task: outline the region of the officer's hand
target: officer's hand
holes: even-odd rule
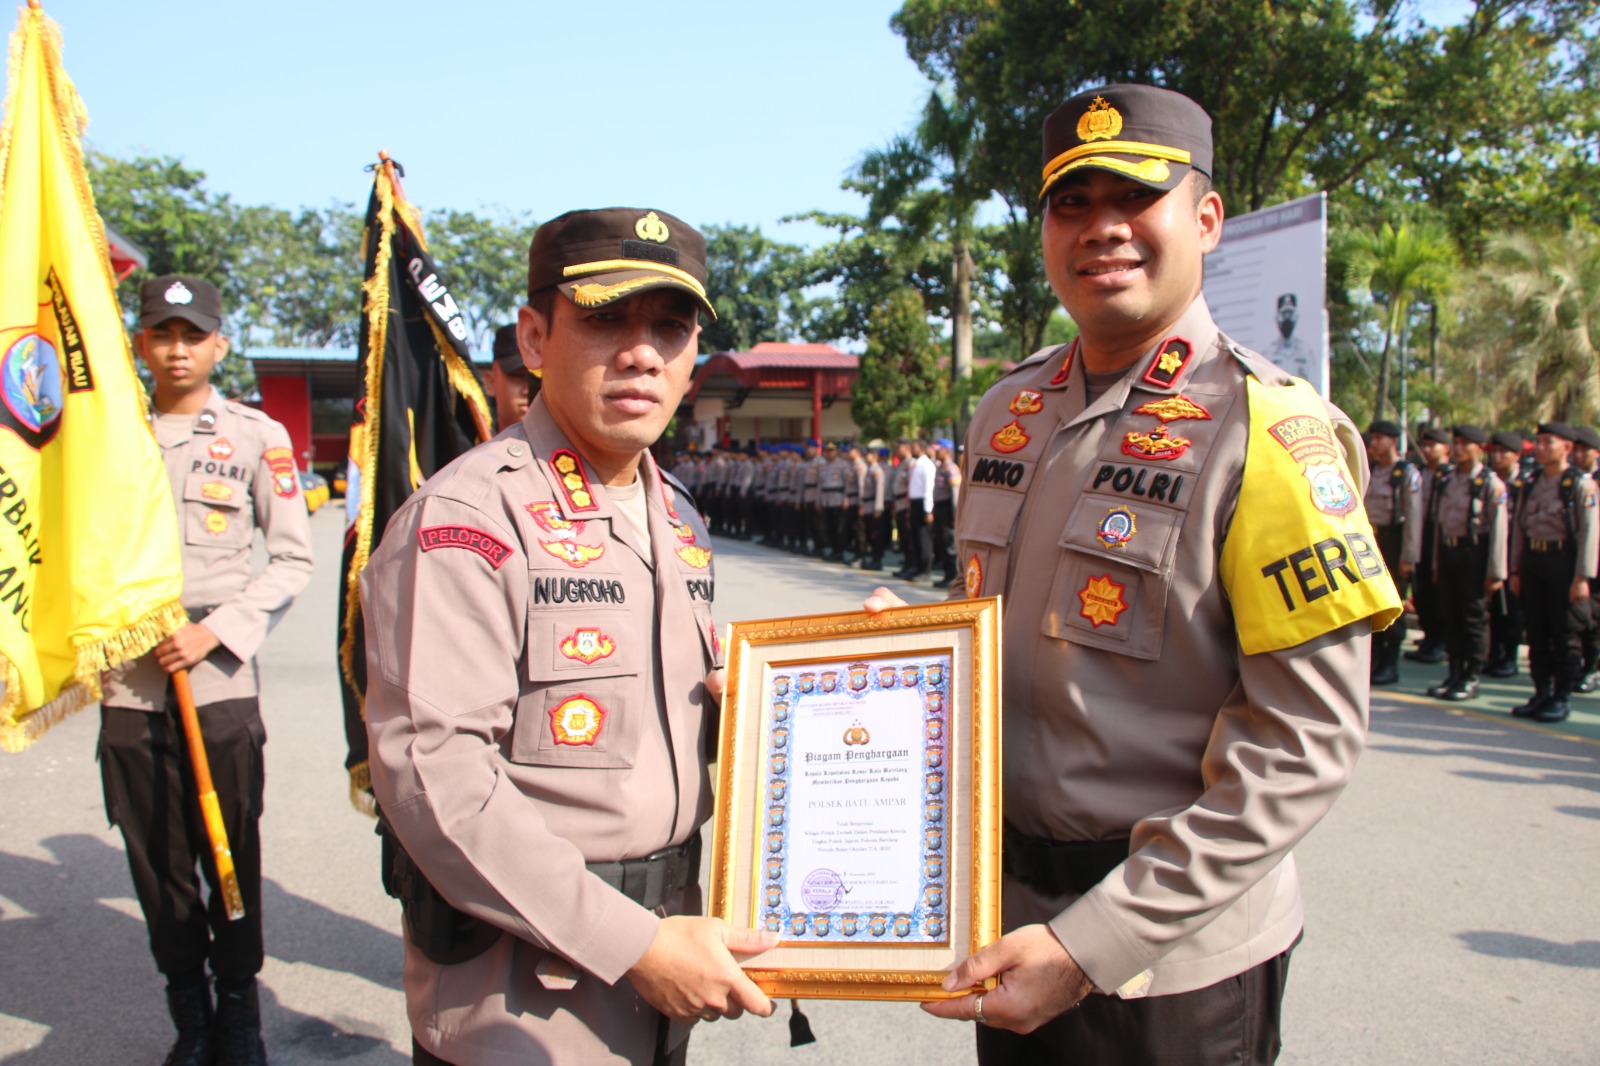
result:
[[[1508,580],[1508,588],[1512,595],[1521,596],[1520,585],[1520,576],[1516,575],[1512,575]]]
[[[931,512],[925,515],[925,524],[932,524],[934,517]]]
[[[1569,595],[1569,602],[1576,604],[1581,602],[1589,597],[1589,585],[1588,580],[1580,576],[1574,578]]]
[[[1398,573],[1401,580],[1405,581],[1410,579],[1414,571],[1414,565],[1409,562],[1401,561],[1398,565]]]
[[[875,615],[890,608],[909,606],[897,594],[885,587],[878,587],[863,601],[863,610],[870,614]]]
[[[664,1015],[681,1022],[740,1017],[746,1010],[761,1017],[770,1016],[774,1008],[770,1000],[741,970],[738,963],[775,947],[780,937],[772,932],[734,929],[717,917],[674,916],[662,919],[652,943],[627,975],[641,996]]]
[[[205,659],[209,652],[219,646],[220,642],[216,635],[202,624],[190,622],[186,624],[174,634],[156,646],[154,650],[158,663],[169,673],[191,668]]]
[[[982,994],[986,1025],[1026,1034],[1074,1007],[1090,992],[1094,986],[1048,926],[1037,924],[1021,927],[961,962],[942,983],[947,992],[970,988],[993,976],[1000,979],[994,990]],[[923,1010],[936,1016],[956,1020],[976,1020],[977,993],[955,1000],[922,1003]]]
[[[1504,580],[1490,578],[1485,580],[1483,587],[1486,595],[1491,595],[1500,589],[1504,584]]]
[[[708,673],[704,682],[706,688],[713,701],[720,704],[724,695],[726,680],[726,671],[722,668],[717,668]]]

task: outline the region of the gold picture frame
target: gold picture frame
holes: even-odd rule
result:
[[[720,726],[708,912],[738,928],[775,928],[784,939],[744,967],[749,977],[771,997],[924,1001],[954,998],[972,991],[945,992],[940,982],[955,964],[1001,936],[1001,865],[1000,602],[991,597],[894,608],[873,616],[860,612],[733,623],[726,642],[727,681]]]

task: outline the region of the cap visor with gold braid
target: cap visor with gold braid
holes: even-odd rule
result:
[[[581,308],[601,307],[653,289],[672,288],[688,293],[714,321],[717,316],[705,290],[705,240],[698,230],[668,213],[644,209],[612,208],[569,212],[540,226],[529,248],[529,294],[554,286]]]
[[[1072,97],[1047,118],[1043,131],[1044,144],[1041,197],[1068,175],[1087,167],[1118,174],[1156,189],[1169,190],[1179,184],[1192,168],[1211,175],[1213,153],[1210,117],[1196,102],[1181,94],[1149,85],[1110,85]]]

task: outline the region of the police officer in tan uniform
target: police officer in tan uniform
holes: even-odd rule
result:
[[[1053,290],[1081,329],[1078,343],[1037,352],[984,396],[971,423],[957,536],[967,596],[1004,595],[1005,936],[956,967],[945,986],[954,991],[997,976],[993,990],[924,1008],[942,1017],[977,1021],[981,1063],[1264,1063],[1275,1058],[1288,954],[1302,933],[1301,905],[1291,848],[1325,813],[1349,778],[1365,737],[1370,629],[1393,620],[1400,606],[1360,503],[1367,469],[1355,428],[1309,386],[1218,332],[1201,294],[1201,260],[1220,238],[1223,207],[1211,184],[1210,117],[1189,98],[1147,86],[1114,85],[1070,99],[1045,123],[1043,257]],[[880,589],[868,609],[893,601]]]
[[[712,808],[707,766],[721,684],[709,537],[691,499],[647,454],[677,408],[693,370],[700,313],[715,315],[704,291],[704,239],[683,221],[660,211],[609,209],[567,213],[538,228],[529,250],[529,305],[519,312],[518,339],[527,366],[542,371],[542,391],[522,420],[431,478],[396,514],[362,578],[369,637],[367,717],[374,787],[384,817],[429,886],[459,913],[460,936],[430,940],[408,908],[405,983],[417,1062],[458,1064],[682,1062],[689,1022],[771,1011],[771,1004],[739,969],[738,957],[765,949],[772,937],[698,916],[699,830]]]
[[[1574,432],[1567,423],[1553,422],[1540,424],[1534,448],[1542,469],[1526,488],[1515,514],[1509,584],[1525,605],[1530,667],[1535,690],[1533,698],[1512,710],[1514,715],[1549,723],[1565,720],[1571,711],[1568,702],[1582,664],[1578,634],[1589,621],[1590,585],[1596,577],[1596,556],[1600,546],[1600,525],[1596,521],[1596,486],[1590,477],[1568,463]]]
[[[1369,479],[1363,503],[1378,540],[1385,563],[1394,577],[1401,596],[1405,596],[1410,579],[1420,559],[1422,538],[1422,477],[1418,468],[1399,454],[1400,427],[1390,420],[1376,420],[1368,429],[1370,465]],[[1371,683],[1375,685],[1395,684],[1399,679],[1398,662],[1406,628],[1402,619],[1373,637]]]
[[[179,1034],[166,1062],[175,1066],[264,1063],[256,981],[263,962],[259,820],[263,809],[265,732],[259,708],[259,672],[254,656],[309,580],[312,569],[309,523],[288,435],[282,426],[252,408],[226,400],[210,383],[211,370],[228,352],[228,340],[219,333],[223,310],[219,292],[205,279],[170,274],[143,283],[140,293],[140,327],[132,344],[155,380],[153,427],[168,472],[182,536],[183,596],[191,622],[150,653],[108,675],[104,685],[99,752],[108,817],[121,831],[156,965],[167,980],[168,1007]],[[187,668],[244,906],[245,918],[230,922],[217,885],[170,673]],[[268,562],[257,575],[250,559],[258,530],[263,536]],[[207,967],[216,981],[215,1019]],[[199,866],[209,887],[209,900],[202,898]]]
[[[1509,678],[1518,674],[1518,650],[1523,641],[1523,625],[1520,597],[1510,590],[1509,583],[1490,597],[1490,653],[1484,672],[1488,677]],[[1508,492],[1508,510],[1514,524],[1526,489],[1535,475],[1535,471],[1524,472],[1521,461],[1524,444],[1529,442],[1519,430],[1502,430],[1491,434],[1487,455],[1488,464],[1506,485]]]
[[[518,422],[526,411],[533,395],[537,395],[539,383],[523,364],[517,344],[515,324],[508,324],[496,330],[493,341],[493,359],[485,374],[485,383],[494,403],[496,428],[503,429]]]
[[[1504,483],[1481,461],[1488,436],[1483,427],[1463,424],[1453,427],[1451,451],[1452,470],[1448,479],[1436,485],[1434,541],[1437,581],[1434,594],[1436,607],[1443,624],[1449,671],[1443,682],[1428,689],[1429,695],[1456,702],[1475,698],[1489,649],[1488,628],[1489,598],[1501,588],[1507,575],[1508,533],[1508,495]]]
[[[1446,623],[1438,608],[1438,570],[1435,550],[1437,513],[1436,496],[1448,480],[1453,469],[1449,460],[1452,436],[1446,428],[1428,425],[1419,435],[1417,446],[1423,460],[1422,475],[1423,540],[1419,565],[1413,575],[1412,596],[1422,634],[1416,647],[1402,654],[1408,660],[1429,664],[1444,661],[1446,657],[1444,652]]]

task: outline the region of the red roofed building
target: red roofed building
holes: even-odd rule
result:
[[[814,439],[848,439],[859,435],[850,413],[849,399],[859,370],[859,357],[828,345],[762,342],[747,352],[720,352],[709,357],[697,368],[683,403],[692,410],[692,425],[686,428],[686,436],[702,448],[737,440],[740,444]]]

